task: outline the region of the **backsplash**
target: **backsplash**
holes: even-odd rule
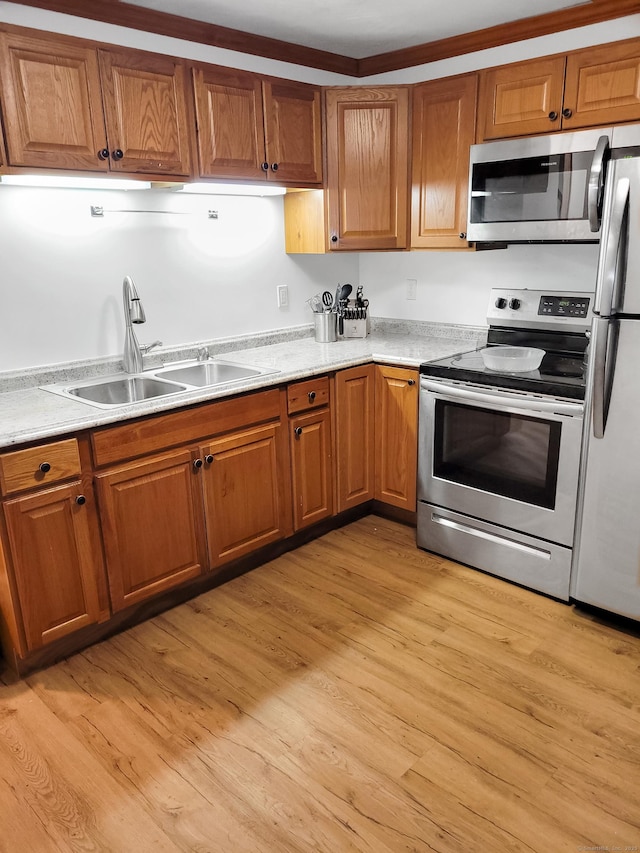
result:
[[[543,282],[551,290],[565,288],[588,291],[594,287],[597,245],[515,246],[492,252],[419,252],[336,253],[325,255],[287,255],[285,251],[282,197],[191,196],[165,191],[56,190],[0,186],[0,221],[4,235],[0,269],[3,285],[0,306],[0,382],[7,372],[78,361],[122,358],[124,330],[121,290],[123,276],[132,275],[146,310],[147,322],[135,330],[141,344],[159,339],[166,348],[186,348],[198,341],[213,341],[309,325],[313,319],[305,300],[326,288],[333,293],[338,283],[363,284],[372,318],[386,317],[408,324],[414,321],[484,327],[490,289],[498,283],[536,288]],[[288,285],[288,308],[278,308],[276,286]],[[416,280],[416,299],[407,299],[407,279]],[[104,217],[91,217],[91,205],[103,206]],[[217,210],[218,219],[208,217],[211,209]]]

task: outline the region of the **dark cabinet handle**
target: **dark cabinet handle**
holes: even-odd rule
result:
[[[107,148],[102,148],[97,154],[98,158],[102,161],[108,160],[109,158],[109,152]]]
[[[408,381],[408,385],[410,386],[414,386],[415,384],[415,380],[413,379],[409,379]]]
[[[296,437],[300,437],[301,436],[303,431],[302,428],[303,427],[297,427],[294,429],[294,433]]]
[[[314,391],[310,391],[308,394],[308,399],[310,403],[313,403],[316,397],[316,392]]]
[[[209,465],[213,463],[214,459],[214,458],[212,454],[207,454],[205,457],[205,462]]]
[[[335,235],[334,234],[331,238],[331,242],[336,243],[338,241],[338,237]]]
[[[39,470],[43,473],[47,473],[51,470],[51,466],[50,463],[46,462],[42,462],[39,466]]]
[[[552,111],[548,114],[548,118],[552,121],[556,121],[558,117],[558,113],[554,111]]]
[[[261,165],[262,170],[265,172],[267,172],[269,168],[269,166],[268,162],[263,162]]]
[[[199,470],[203,465],[203,460],[199,458],[193,461],[193,466],[195,470]]]
[[[80,495],[76,497],[75,502],[77,505],[81,506],[85,504],[86,504],[86,498],[84,495]]]
[[[271,170],[274,172],[278,171],[279,165],[278,163],[272,163],[271,166]]]
[[[570,118],[573,114],[571,109],[570,108],[567,108],[563,109],[562,114],[564,118]]]
[[[459,234],[459,238],[463,240],[466,239],[467,235],[466,232],[460,232]]]
[[[112,153],[113,159],[118,161],[123,159],[124,155],[123,151],[120,149],[115,149]]]

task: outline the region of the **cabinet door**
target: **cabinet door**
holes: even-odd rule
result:
[[[374,495],[374,433],[373,424],[374,402],[374,379],[373,364],[339,371],[335,378],[335,404],[336,438],[335,444],[337,495],[337,511],[340,512],[373,499]]]
[[[8,162],[11,166],[21,166],[108,171],[108,159],[99,159],[99,152],[105,149],[106,142],[97,54],[95,49],[53,38],[23,36],[4,32],[0,37],[0,73],[3,83],[3,106]]]
[[[294,526],[297,530],[328,517],[333,514],[333,491],[331,437],[331,420],[329,408],[297,416],[290,420],[294,517]]]
[[[192,120],[188,104],[186,84],[187,79],[186,68],[180,60],[134,51],[121,53],[103,50],[100,54],[100,66],[110,157],[110,169],[117,171],[148,173],[188,177],[192,174],[191,155]]]
[[[210,178],[223,177],[244,178],[261,181],[265,179],[265,157],[262,98],[262,85],[259,77],[239,71],[228,71],[213,66],[193,68],[197,124],[199,165],[200,176]]]
[[[265,81],[263,85],[264,99],[265,138],[269,170],[267,174],[269,179],[281,181],[322,184],[321,111],[320,92],[318,88],[301,83],[285,81]]]
[[[561,128],[565,64],[565,56],[553,58],[516,63],[481,72],[478,109],[478,141],[523,135],[548,133]]]
[[[376,451],[376,481],[375,496],[377,500],[411,511],[416,511],[417,444],[418,394],[418,370],[377,365],[376,370],[376,414],[375,429]]]
[[[602,125],[640,120],[640,40],[633,40],[575,52],[568,56],[563,111],[563,129]]]
[[[326,94],[329,237],[329,247],[333,250],[388,249],[406,248],[407,243],[408,163],[408,88],[376,88],[353,87],[345,89],[329,89]]]
[[[37,649],[66,635],[99,621],[101,616],[98,589],[98,576],[103,569],[100,555],[94,552],[91,525],[95,525],[95,509],[92,494],[82,490],[80,481],[5,502],[5,513],[16,586],[28,650]]]
[[[135,462],[96,476],[113,611],[117,611],[158,594],[202,573],[204,565],[204,547],[203,512],[199,473],[193,466],[192,454],[185,449],[148,460]]]
[[[413,94],[413,145],[411,246],[415,248],[457,248],[466,247],[469,150],[475,139],[475,124],[477,79],[476,74],[426,83],[416,87]]]
[[[205,466],[203,477],[210,567],[215,568],[284,537],[287,531],[286,511],[280,488],[281,475],[278,454],[278,433],[281,428],[277,423],[255,428],[214,441],[202,449]]]

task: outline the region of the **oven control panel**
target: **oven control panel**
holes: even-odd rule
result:
[[[564,332],[569,331],[583,333],[590,327],[594,293],[573,291],[553,291],[511,287],[513,288],[495,288],[491,290],[487,321],[490,328],[517,328],[540,329]]]
[[[569,297],[562,295],[543,295],[540,299],[538,310],[538,314],[556,317],[565,317],[569,316],[587,318],[590,302],[590,297],[586,296],[577,297],[575,296]]]

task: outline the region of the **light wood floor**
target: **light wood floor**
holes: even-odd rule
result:
[[[189,851],[227,853],[438,851],[442,853],[524,851],[639,850],[640,844],[640,638],[601,624],[567,606],[416,550],[413,530],[371,515],[22,682],[0,687],[0,850],[15,853]]]

